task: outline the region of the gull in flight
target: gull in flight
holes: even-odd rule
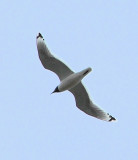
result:
[[[71,92],[74,96],[76,101],[76,106],[81,110],[87,114],[91,116],[95,117],[102,120],[109,121],[107,122],[115,121],[116,119],[108,113],[105,112],[100,108],[93,103],[90,98],[84,86],[81,81],[92,69],[91,68],[87,68],[79,72],[75,73],[65,64],[63,62],[56,58],[51,54],[46,45],[43,37],[40,32],[36,39],[38,54],[41,62],[44,68],[54,72],[56,73],[60,80],[60,83],[55,89],[52,93],[58,92],[62,92],[67,90]]]

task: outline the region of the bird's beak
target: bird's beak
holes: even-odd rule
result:
[[[55,89],[51,94],[56,93],[54,92],[59,92],[59,90],[57,86]]]
[[[55,92],[54,90],[51,94],[55,93]]]

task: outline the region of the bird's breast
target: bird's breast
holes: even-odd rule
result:
[[[78,84],[81,80],[82,78],[79,74],[75,73],[71,75],[66,78],[62,81],[61,82],[59,86],[58,87],[58,88],[60,92],[71,89],[72,88]]]

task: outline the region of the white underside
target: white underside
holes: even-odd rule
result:
[[[116,119],[113,117],[109,114],[105,112],[100,108],[93,103],[90,98],[84,86],[81,82],[81,81],[91,70],[91,68],[88,68],[80,72],[76,73],[73,72],[68,66],[58,59],[53,56],[48,49],[41,34],[39,32],[39,34],[37,37],[37,47],[40,60],[44,68],[49,70],[57,74],[61,82],[58,87],[58,90],[62,92],[63,91],[68,90],[74,95],[77,107],[84,112],[89,115],[97,118],[102,120],[109,121],[113,121]]]
[[[88,69],[85,69],[79,72],[75,73],[72,74],[63,80],[61,82],[59,86],[58,87],[59,91],[61,92],[67,90],[69,90],[74,87],[79,83],[80,83],[83,78],[91,71],[91,68],[86,68]],[[86,72],[88,73],[84,75],[85,72]]]

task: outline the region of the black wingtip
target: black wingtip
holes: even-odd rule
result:
[[[109,122],[114,121],[116,121],[116,119],[110,115],[110,117],[109,115],[110,119]]]
[[[40,33],[39,32],[37,38],[41,37],[42,39],[43,37],[41,33]]]

